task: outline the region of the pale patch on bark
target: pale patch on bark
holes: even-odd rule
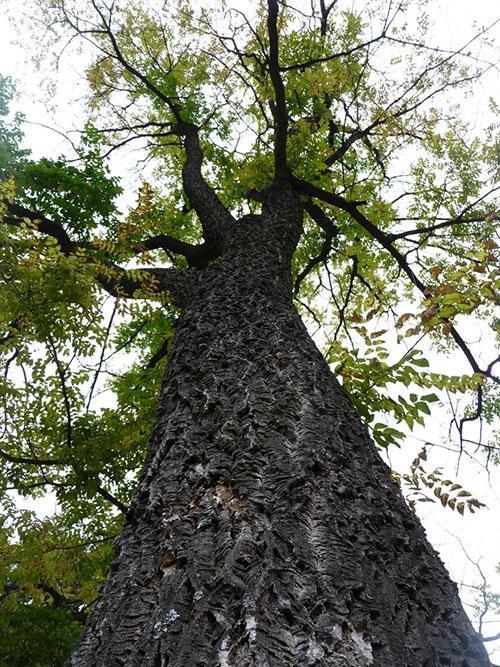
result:
[[[229,658],[229,641],[226,637],[222,641],[221,646],[219,652],[219,663],[220,667],[230,667]]]
[[[309,661],[309,664],[313,665],[316,664],[316,660],[321,660],[324,656],[324,649],[313,639],[309,639],[309,646],[307,651],[306,656]]]
[[[194,469],[195,473],[201,477],[205,477],[207,472],[207,467],[199,463],[194,466]]]
[[[256,632],[257,624],[255,615],[251,614],[247,614],[245,618],[245,628],[248,633],[250,643],[254,643],[256,640]]]
[[[359,654],[359,660],[363,660],[363,662],[359,662],[360,665],[371,665],[373,661],[372,647],[370,643],[365,640],[362,635],[355,630],[352,630],[350,634],[352,640]]]
[[[167,613],[163,621],[156,622],[153,628],[153,637],[156,639],[160,639],[162,635],[168,632],[170,626],[179,616],[178,612],[172,608]]]

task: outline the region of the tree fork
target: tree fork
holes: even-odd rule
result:
[[[348,399],[309,336],[291,301],[290,261],[299,233],[296,197],[283,189],[270,191],[261,216],[246,216],[232,226],[226,252],[218,264],[194,273],[167,366],[147,462],[117,545],[114,562],[85,634],[69,663],[73,667],[125,665],[184,667],[197,665],[234,667],[316,665],[394,667],[483,667],[491,663],[461,606],[456,588],[428,541],[419,522],[407,506]],[[290,234],[275,234],[278,207],[285,212],[280,224]]]

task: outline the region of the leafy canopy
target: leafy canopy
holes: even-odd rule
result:
[[[0,646],[1,665],[63,665],[109,564],[113,537],[117,534],[144,458],[158,391],[178,309],[162,283],[163,267],[196,271],[219,257],[182,173],[185,163],[195,164],[197,147],[205,156],[194,177],[209,185],[233,216],[259,211],[262,197],[280,169],[301,195],[305,211],[304,230],[292,263],[296,306],[315,331],[324,352],[380,448],[402,445],[408,431],[428,423],[443,395],[470,395],[470,406],[453,420],[461,447],[471,440],[470,422],[493,422],[498,410],[498,380],[494,374],[495,359],[480,363],[462,331],[469,320],[499,333],[494,310],[500,279],[495,263],[499,141],[495,124],[476,137],[460,115],[457,102],[491,66],[475,50],[490,33],[482,28],[464,47],[452,52],[432,43],[424,3],[419,3],[417,21],[411,3],[370,2],[358,12],[348,2],[269,3],[215,7],[198,3],[113,3],[51,0],[31,7],[34,18],[47,27],[39,53],[58,52],[79,40],[87,55],[87,122],[72,155],[34,160],[23,139],[24,116],[8,112],[14,91],[10,79],[0,79],[0,280],[0,333],[2,424],[0,481],[5,509],[0,534],[3,586],[0,621],[6,630]],[[462,513],[482,504],[439,470],[427,470],[425,447],[407,472],[395,477],[409,488],[410,502],[433,499]],[[459,375],[440,373],[427,361],[429,346],[464,355],[470,371]],[[137,162],[138,180],[125,205],[119,204],[125,185],[109,169],[109,158],[117,154]],[[42,519],[15,504],[16,498],[44,498],[50,492],[58,511]],[[495,440],[480,445],[497,457]]]

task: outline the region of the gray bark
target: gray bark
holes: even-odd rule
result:
[[[70,661],[70,666],[215,667],[335,666],[412,667],[482,667],[490,664],[484,648],[461,607],[456,588],[426,537],[418,520],[407,507],[360,420],[310,338],[291,301],[290,260],[300,232],[299,207],[291,194],[274,193],[260,216],[247,217],[234,224],[220,263],[193,273],[162,388],[148,461],[119,539],[112,568],[82,640]]]

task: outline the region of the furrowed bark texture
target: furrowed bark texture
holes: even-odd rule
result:
[[[222,262],[193,274],[189,297],[179,323],[162,390],[148,462],[118,543],[114,564],[82,641],[70,661],[70,666],[213,667],[278,666],[479,667],[491,664],[459,602],[457,591],[414,515],[408,509],[361,422],[311,340],[292,303],[288,263],[299,235],[300,215],[292,197],[288,206],[276,196],[277,205],[264,207],[262,216],[246,217],[234,225]]]

